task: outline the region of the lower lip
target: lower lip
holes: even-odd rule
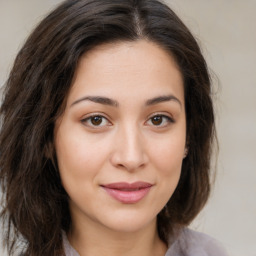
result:
[[[138,202],[144,198],[148,193],[149,192],[151,187],[148,187],[137,190],[127,191],[120,190],[103,187],[106,192],[112,197],[118,201],[127,204],[133,204]]]

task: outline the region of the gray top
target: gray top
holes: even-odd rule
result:
[[[198,232],[185,228],[181,232],[174,242],[170,245],[165,255],[166,256],[228,256],[226,252],[222,246],[216,240],[205,234]],[[78,252],[71,246],[65,234],[63,234],[63,241],[65,256],[79,256]]]

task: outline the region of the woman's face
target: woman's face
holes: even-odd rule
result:
[[[61,118],[57,121],[55,131],[55,144],[60,175],[64,187],[70,198],[70,208],[73,225],[80,225],[104,227],[117,231],[132,232],[155,224],[156,217],[172,195],[179,180],[186,141],[186,124],[183,83],[181,74],[173,58],[155,44],[151,42],[141,40],[136,42],[126,42],[102,45],[89,52],[82,57],[78,66],[72,87],[68,96],[66,108]]]

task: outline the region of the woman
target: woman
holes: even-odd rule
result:
[[[168,256],[177,255],[226,255],[216,242],[205,235],[194,232],[186,228],[206,203],[210,190],[210,160],[214,131],[214,116],[211,98],[211,85],[205,61],[193,36],[172,10],[157,0],[69,0],[64,2],[47,16],[36,28],[18,54],[6,85],[1,111],[2,125],[0,139],[1,146],[0,161],[1,183],[4,205],[1,215],[7,229],[6,242],[10,256],[14,252],[18,241],[23,241],[23,255],[162,255]]]

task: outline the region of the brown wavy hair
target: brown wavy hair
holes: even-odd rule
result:
[[[68,197],[61,184],[53,142],[53,133],[55,122],[62,112],[79,60],[84,53],[101,44],[119,41],[134,41],[143,39],[155,42],[174,57],[182,73],[184,82],[187,125],[187,145],[189,149],[188,156],[184,159],[179,183],[176,190],[164,209],[158,215],[158,230],[161,239],[166,242],[170,233],[175,226],[183,227],[188,225],[195,217],[205,204],[208,198],[210,190],[210,163],[212,144],[214,136],[214,115],[211,94],[211,85],[208,69],[197,42],[184,24],[168,6],[158,0],[67,0],[62,3],[46,17],[42,21],[34,30],[19,52],[4,88],[3,101],[0,111],[1,122],[0,143],[0,177],[2,193],[2,203],[3,207],[1,213],[2,222],[6,230],[4,241],[10,255],[14,253],[17,244],[22,241],[24,255],[34,255],[39,256],[63,254],[62,241],[62,230],[69,231],[71,221],[68,203]]]

